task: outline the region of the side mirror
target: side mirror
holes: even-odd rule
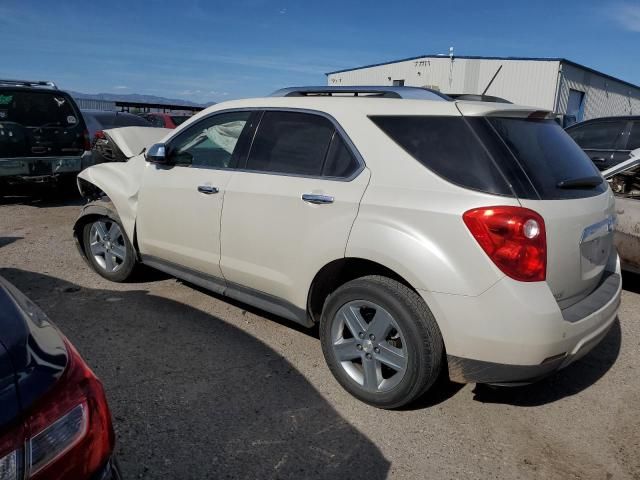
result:
[[[146,160],[151,163],[166,165],[171,164],[171,162],[166,154],[166,147],[164,143],[159,143],[151,146],[147,151],[145,155]]]

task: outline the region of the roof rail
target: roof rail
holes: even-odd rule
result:
[[[306,86],[304,87],[294,87],[284,88],[276,91],[271,94],[272,97],[290,97],[313,96],[332,96],[335,94],[342,96],[351,94],[355,97],[361,96],[372,97],[407,99],[438,100],[445,101],[452,100],[447,96],[434,90],[418,87],[394,86]]]
[[[47,87],[55,89],[58,89],[57,85],[51,81],[34,81],[20,80],[0,79],[0,85],[21,86],[32,87]]]

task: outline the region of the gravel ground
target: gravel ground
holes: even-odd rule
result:
[[[438,393],[403,411],[382,411],[360,403],[342,390],[326,369],[316,331],[310,331],[155,272],[146,272],[136,283],[113,284],[92,273],[78,255],[70,231],[79,209],[80,200],[46,201],[24,198],[0,202],[0,272],[41,306],[74,343],[104,383],[114,417],[119,460],[127,478],[298,478],[441,478],[640,479],[640,379],[637,373],[640,360],[640,279],[626,275],[619,321],[600,345],[584,359],[541,383],[522,388],[496,389],[473,385],[444,384]]]

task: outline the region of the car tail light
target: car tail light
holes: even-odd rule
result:
[[[544,220],[539,214],[532,210],[520,207],[502,206],[479,208],[467,211],[463,215],[464,222],[481,247],[501,271],[513,279],[527,282],[544,281],[546,277],[546,234]]]
[[[53,389],[37,402],[28,412],[21,431],[12,432],[10,436],[15,444],[12,451],[3,456],[3,443],[0,439],[0,480],[19,479],[60,479],[67,478],[80,479],[89,478],[103,467],[111,455],[114,445],[114,437],[109,410],[101,383],[85,363],[72,345],[66,342],[69,358],[66,370]],[[26,472],[21,474],[22,466],[26,466]],[[2,438],[10,438],[6,435]]]

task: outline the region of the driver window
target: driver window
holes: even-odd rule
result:
[[[177,138],[171,145],[171,155],[177,165],[208,168],[229,168],[236,144],[252,112],[232,112],[212,116],[205,119],[192,126]]]

